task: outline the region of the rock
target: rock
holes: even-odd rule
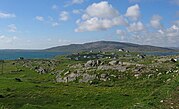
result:
[[[120,62],[118,61],[110,61],[109,64],[110,65],[114,66],[115,65],[116,65]]]
[[[23,81],[19,78],[15,78],[15,79],[17,82],[21,82]]]
[[[111,74],[113,75],[109,75],[112,77],[116,78],[118,76]]]
[[[0,98],[6,98],[2,95],[0,95]]]
[[[159,76],[163,74],[161,72],[156,75]]]
[[[59,73],[56,77],[56,82],[66,82],[65,79],[62,78],[60,74]]]
[[[85,65],[85,67],[93,67],[98,66],[102,63],[101,62],[100,60],[91,60],[87,61],[87,63]]]
[[[86,73],[82,75],[82,79],[79,80],[79,82],[88,82],[94,80],[96,77],[96,75],[90,75]]]
[[[141,75],[138,73],[133,76],[136,77],[138,79]]]
[[[177,62],[179,60],[172,58],[171,61],[173,62]]]
[[[71,72],[69,71],[68,71],[64,73],[65,76],[69,74]]]
[[[41,67],[40,67],[37,69],[36,70],[39,74],[43,74],[47,73],[47,70]]]
[[[107,81],[108,79],[108,75],[106,74],[101,74],[100,76],[100,80],[103,81]]]
[[[68,82],[77,80],[77,76],[78,77],[81,75],[74,73],[69,74],[66,78],[67,83]]]
[[[122,72],[126,71],[126,67],[124,66],[116,65],[118,66],[113,66],[105,65],[101,65],[100,67],[99,65],[97,69],[100,70],[117,70],[121,72]]]
[[[152,78],[150,77],[154,76],[154,74],[150,74],[149,73],[148,78]]]

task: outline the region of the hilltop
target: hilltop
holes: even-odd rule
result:
[[[45,49],[45,51],[50,51],[67,52],[73,52],[90,51],[90,50],[97,51],[114,51],[119,49],[123,49],[129,51],[135,51],[133,52],[139,51],[137,52],[142,51],[153,51],[151,52],[155,51],[166,52],[175,51],[174,49],[159,47],[147,45],[141,45],[130,43],[119,42],[109,41],[96,41],[98,42],[93,42],[81,44],[74,44],[62,46],[59,46],[51,48]]]

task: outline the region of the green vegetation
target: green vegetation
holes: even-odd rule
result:
[[[5,61],[3,65],[3,74],[0,69],[0,109],[168,109],[173,108],[175,109],[179,108],[179,62],[173,62],[169,60],[172,58],[176,58],[179,56],[169,56],[165,57],[153,56],[147,56],[140,58],[141,54],[136,53],[112,52],[101,53],[95,52],[90,53],[85,52],[66,56],[58,56],[51,60],[17,60]],[[73,76],[78,73],[83,74],[75,78],[77,79],[73,81],[63,82],[57,82],[58,75],[63,76],[62,79],[69,77],[73,74]],[[99,65],[95,64],[95,66],[86,67],[85,64],[90,60],[100,60],[101,64]],[[97,77],[86,82],[80,82],[85,74],[94,75]],[[115,65],[108,65],[109,62],[117,60],[121,62]],[[120,70],[124,68],[126,70]],[[78,57],[78,60],[75,58]],[[91,56],[88,58],[86,57]]]

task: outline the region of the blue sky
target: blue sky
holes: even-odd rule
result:
[[[167,47],[179,47],[179,0],[0,0],[0,49],[38,49],[47,48],[55,46],[64,45],[75,43],[83,43],[87,42],[104,40],[111,41],[130,42],[139,44],[160,46]]]

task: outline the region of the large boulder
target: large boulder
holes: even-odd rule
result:
[[[86,73],[82,75],[82,79],[79,80],[79,82],[88,82],[94,80],[96,77],[96,75],[90,75]]]
[[[41,67],[40,67],[37,69],[36,70],[39,74],[43,74],[47,73],[47,70]]]
[[[110,65],[112,65],[113,66],[118,64],[119,62],[120,61],[112,60],[114,61],[110,61],[109,64]]]
[[[87,63],[85,65],[85,67],[93,67],[98,66],[102,63],[101,62],[100,60],[91,60],[87,61]]]

